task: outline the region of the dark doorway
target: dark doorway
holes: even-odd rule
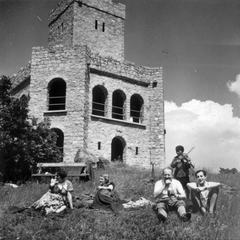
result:
[[[114,161],[123,161],[125,145],[126,145],[124,139],[123,139],[119,137],[115,137],[112,141],[111,148],[111,160]]]
[[[64,145],[64,135],[63,133],[60,129],[56,128],[51,129],[57,134],[57,142],[56,144],[58,148],[59,148],[62,153],[63,153],[64,147],[63,149]]]

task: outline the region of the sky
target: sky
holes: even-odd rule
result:
[[[189,155],[196,167],[200,168],[204,167],[218,172],[219,167],[230,168],[236,167],[240,172],[240,44],[240,1],[236,0],[113,0],[114,3],[122,3],[126,5],[125,35],[125,60],[131,61],[138,65],[153,67],[163,66],[165,109],[166,147],[166,164],[170,163],[175,155],[175,145],[183,145],[186,152],[194,148]],[[58,0],[0,0],[0,75],[12,75],[31,60],[31,48],[37,46],[47,46],[48,26],[48,20],[49,12],[57,6]]]

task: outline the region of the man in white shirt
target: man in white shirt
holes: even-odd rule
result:
[[[197,183],[192,182],[187,184],[187,187],[191,190],[192,194],[192,199],[194,207],[200,210],[200,211],[203,215],[207,212],[212,213],[216,210],[216,206],[219,190],[219,186],[222,186],[222,184],[218,182],[206,182],[207,174],[205,170],[199,170],[195,172],[195,176],[197,179]]]
[[[173,172],[172,168],[168,167],[163,169],[163,179],[160,180],[155,183],[154,192],[154,197],[156,200],[156,213],[159,220],[163,222],[166,222],[167,218],[167,214],[168,212],[173,210],[177,211],[181,220],[185,222],[186,221],[190,220],[191,216],[191,214],[190,213],[186,213],[185,202],[182,200],[186,198],[186,195],[181,184],[178,180],[174,179],[173,178]]]

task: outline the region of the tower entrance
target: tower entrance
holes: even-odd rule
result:
[[[121,137],[117,137],[113,138],[111,146],[111,161],[123,161],[124,159],[125,148],[126,144],[125,140]]]

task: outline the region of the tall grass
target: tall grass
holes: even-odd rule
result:
[[[15,189],[1,187],[0,202],[0,239],[58,239],[91,239],[103,240],[128,239],[135,240],[147,239],[152,240],[159,239],[192,239],[217,239],[230,240],[239,239],[240,233],[240,205],[238,193],[230,194],[220,190],[216,216],[202,216],[198,214],[193,214],[191,222],[185,223],[181,222],[175,213],[169,213],[170,224],[166,225],[160,223],[150,207],[146,207],[132,210],[125,210],[117,214],[109,212],[98,211],[85,208],[75,209],[69,214],[62,218],[49,215],[46,218],[39,215],[29,215],[22,213],[18,213],[14,214],[5,212],[12,206],[25,207],[30,205],[44,194],[48,189],[48,184],[28,183]],[[151,171],[136,169],[119,164],[116,164],[109,167],[104,170],[100,169],[95,171],[95,180],[84,183],[73,182],[74,186],[74,195],[80,195],[83,193],[95,193],[98,182],[99,176],[104,173],[108,173],[112,181],[116,184],[116,188],[121,197],[126,199],[144,197],[153,201],[153,192],[154,184],[143,180],[150,179]],[[218,181],[234,187],[238,187],[240,182],[240,175],[222,175],[209,173],[209,181]]]

